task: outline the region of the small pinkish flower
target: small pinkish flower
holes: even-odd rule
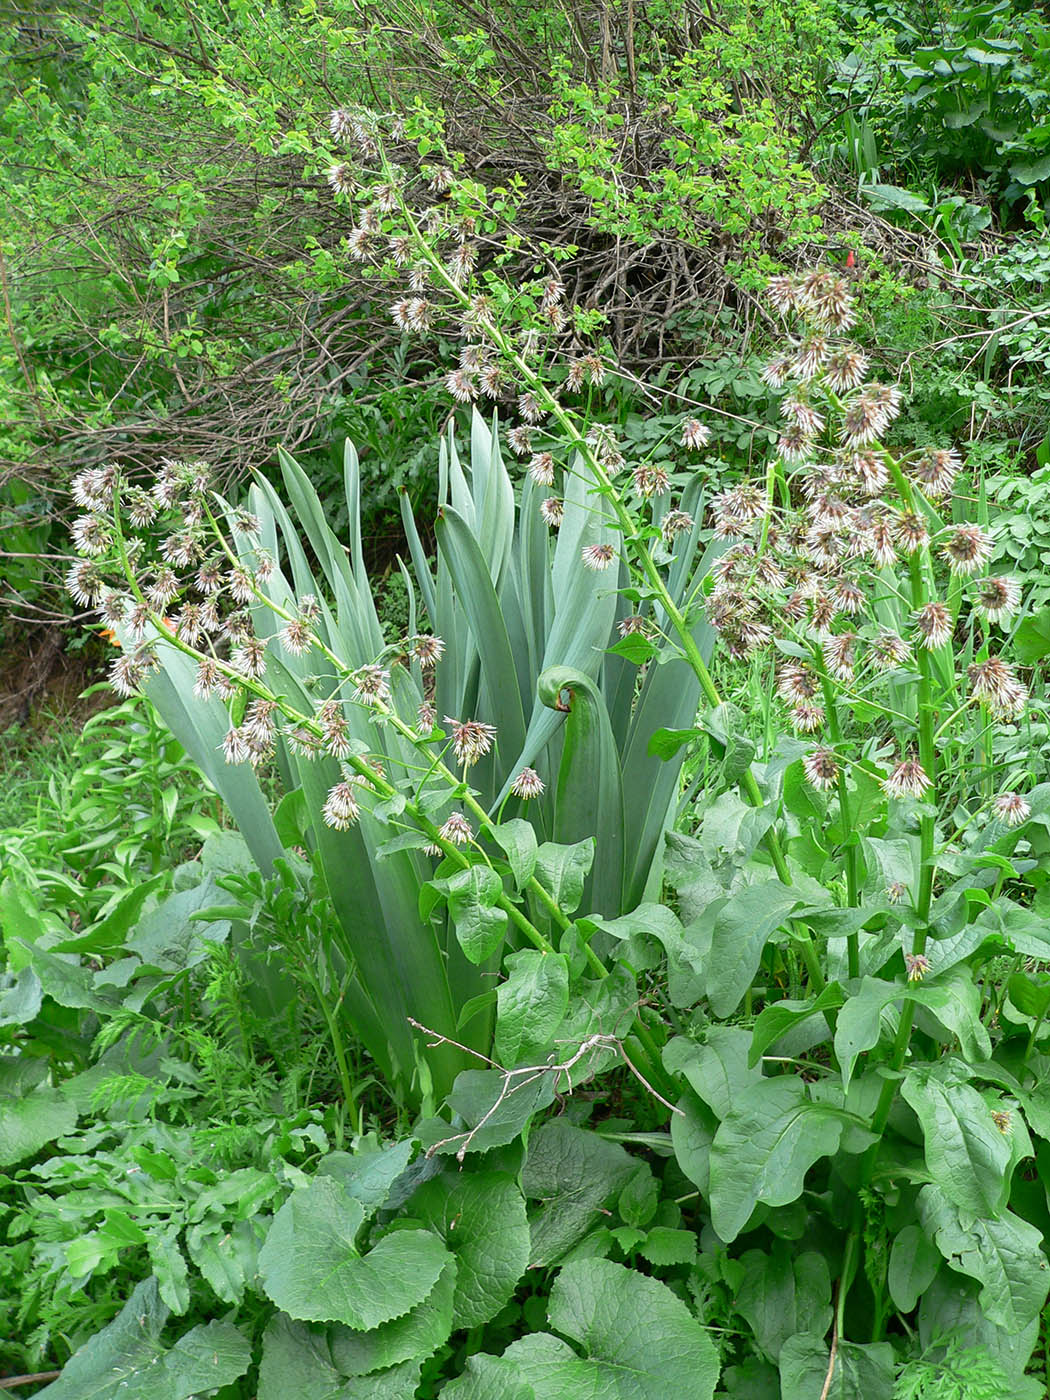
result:
[[[908,758],[897,763],[887,777],[882,780],[881,786],[888,796],[899,798],[909,797],[920,798],[931,785],[931,781],[917,758]]]
[[[930,969],[930,961],[922,954],[904,954],[907,973],[908,982],[917,982],[922,980]]]
[[[931,601],[918,610],[914,617],[919,643],[923,648],[931,651],[946,644],[951,640],[954,629],[950,609],[944,604],[938,601]]]
[[[561,525],[564,514],[564,505],[562,499],[555,497],[547,497],[540,503],[540,511],[541,517],[550,528],[557,528]]]
[[[355,686],[353,698],[357,702],[368,705],[376,705],[387,700],[390,694],[389,687],[389,672],[375,665],[367,665],[358,669],[352,676]]]
[[[886,888],[886,896],[890,904],[898,904],[903,902],[908,894],[908,889],[906,885],[899,881],[894,881]]]
[[[511,793],[523,800],[528,800],[540,795],[544,790],[545,785],[536,772],[531,767],[526,767],[517,775],[511,788]]]
[[[436,709],[432,703],[424,701],[418,708],[417,717],[419,729],[424,733],[429,734],[434,728],[436,721]]]
[[[603,571],[609,568],[615,558],[615,552],[613,546],[607,543],[585,545],[581,551],[581,556],[585,566],[594,571]]]
[[[1016,581],[1005,577],[990,577],[976,583],[977,595],[973,607],[991,623],[996,624],[1016,611],[1020,604],[1021,590]]]
[[[445,644],[441,638],[431,635],[417,635],[412,640],[412,652],[415,658],[424,670],[433,668],[440,660],[445,648]]]
[[[550,487],[554,482],[555,463],[551,453],[544,451],[533,455],[528,465],[529,476],[539,485]]]
[[[998,795],[994,800],[993,805],[998,816],[1009,826],[1013,827],[1023,824],[1031,813],[1031,806],[1019,792],[1011,791]]]
[[[326,825],[337,830],[347,830],[359,817],[360,809],[353,790],[354,784],[350,781],[343,781],[331,787],[321,812]]]
[[[803,766],[807,778],[812,785],[820,790],[827,790],[834,786],[839,776],[839,765],[833,752],[821,747],[803,757]]]
[[[497,731],[495,727],[476,720],[461,721],[446,715],[445,723],[451,726],[454,752],[459,763],[464,766],[470,766],[474,764],[490,750]]]
[[[684,447],[691,450],[697,450],[706,446],[710,438],[710,430],[693,416],[682,421],[681,442]]]
[[[962,523],[953,529],[941,549],[941,555],[948,562],[951,573],[955,575],[970,575],[980,570],[991,557],[993,550],[992,537],[975,525]]]
[[[458,845],[468,844],[474,837],[474,833],[469,823],[463,815],[454,811],[446,820],[439,830],[439,836],[447,842]]]

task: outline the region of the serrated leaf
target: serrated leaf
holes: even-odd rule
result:
[[[453,1305],[453,1324],[457,1329],[480,1326],[492,1319],[509,1300],[529,1264],[530,1234],[523,1196],[511,1178],[495,1172],[479,1172],[454,1176],[448,1175],[424,1184],[412,1198],[410,1212],[440,1236],[455,1257],[458,1267]]]
[[[435,1285],[423,1300],[405,1314],[366,1331],[354,1330],[348,1327],[330,1328],[329,1341],[333,1360],[338,1369],[346,1376],[366,1376],[404,1362],[421,1360],[431,1355],[448,1340],[453,1324],[453,1301],[458,1266],[450,1254]]]
[[[72,1131],[78,1118],[76,1106],[58,1090],[41,1086],[21,1099],[0,1095],[0,1166],[9,1165],[34,1154],[49,1142]]]
[[[1009,1172],[1011,1152],[1008,1138],[996,1127],[988,1107],[979,1092],[968,1084],[947,1082],[926,1067],[920,1065],[907,1073],[901,1086],[902,1096],[918,1116],[924,1135],[926,1162],[933,1180],[960,1209],[979,1215],[997,1215],[1005,1206],[1010,1187]]]
[[[263,1351],[259,1375],[258,1400],[346,1400],[412,1400],[419,1382],[420,1364],[414,1361],[400,1364],[380,1374],[347,1379],[333,1363],[327,1332],[314,1330],[277,1312],[268,1324],[263,1340]]]
[[[327,1154],[317,1166],[317,1174],[334,1177],[364,1208],[367,1217],[384,1205],[395,1183],[408,1167],[415,1150],[413,1139],[407,1138],[375,1148],[362,1148],[353,1154],[339,1152]]]
[[[652,1264],[657,1267],[692,1264],[696,1258],[698,1245],[697,1238],[691,1231],[664,1226],[654,1226],[648,1233],[644,1243],[640,1246],[639,1253]]]
[[[159,1300],[156,1279],[139,1284],[118,1317],[81,1347],[67,1363],[60,1378],[37,1394],[45,1400],[188,1400],[203,1392],[212,1392],[244,1375],[251,1363],[251,1349],[242,1334],[230,1323],[215,1321],[192,1328],[168,1349],[158,1341],[169,1312]]]
[[[567,1010],[569,999],[569,960],[562,954],[547,954],[534,949],[526,949],[505,958],[504,965],[508,972],[507,978],[497,989],[498,1011],[495,1038],[496,1056],[506,1068],[538,1061],[548,1050]]]
[[[595,1391],[622,1400],[711,1400],[719,1377],[718,1354],[707,1332],[675,1294],[661,1282],[608,1260],[594,1259],[572,1262],[562,1268],[550,1293],[549,1316],[551,1328],[582,1347]],[[559,1393],[565,1400],[576,1392],[567,1388]],[[607,1391],[596,1391],[600,1383]]]
[[[843,1119],[834,1108],[809,1101],[804,1084],[793,1077],[763,1079],[743,1090],[719,1127],[712,1146],[710,1162],[711,1216],[715,1231],[725,1243],[731,1243],[743,1229],[759,1201],[773,1206],[789,1204],[801,1195],[807,1170],[821,1157],[833,1154],[839,1145]]]
[[[439,1238],[424,1230],[404,1230],[385,1235],[367,1255],[360,1255],[355,1240],[366,1213],[360,1203],[331,1177],[317,1176],[306,1186],[296,1189],[275,1216],[258,1259],[264,1293],[295,1320],[339,1322],[366,1331],[407,1313],[432,1291],[449,1257]]]

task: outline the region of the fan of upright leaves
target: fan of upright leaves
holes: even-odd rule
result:
[[[602,498],[593,494],[582,459],[568,475],[563,524],[552,542],[532,482],[526,480],[519,507],[494,428],[474,414],[469,472],[460,462],[451,433],[441,447],[436,569],[432,571],[407,501],[403,511],[420,596],[432,629],[445,643],[434,695],[438,716],[482,719],[498,728],[495,750],[469,771],[482,803],[495,810],[524,764],[536,767],[548,785],[542,797],[521,807],[540,839],[571,843],[600,835],[599,852],[584,899],[611,918],[639,904],[654,866],[677,789],[679,763],[649,756],[648,741],[655,729],[692,723],[699,688],[691,669],[672,657],[650,663],[640,681],[637,663],[609,651],[627,607],[614,572],[594,573],[581,562],[583,545],[616,540]],[[340,954],[355,974],[346,999],[355,1029],[382,1070],[409,1091],[419,1052],[408,1017],[487,1052],[492,1034],[491,1011],[473,1016],[466,1030],[456,1030],[461,1008],[492,984],[467,960],[448,925],[419,915],[419,890],[433,875],[433,861],[417,849],[390,849],[389,811],[364,812],[348,831],[334,831],[319,820],[326,793],[340,777],[335,760],[298,758],[282,741],[277,758],[286,787],[302,789],[311,839],[320,860],[342,935]],[[280,452],[284,497],[264,478],[252,486],[248,506],[261,523],[259,547],[280,562],[263,586],[275,602],[290,609],[307,593],[319,598],[318,634],[348,669],[372,663],[386,645],[364,564],[360,526],[360,476],[356,452],[348,443],[344,462],[350,539],[340,542],[327,523],[325,508],[295,460]],[[184,656],[160,642],[161,674],[149,682],[149,694],[170,726],[214,783],[264,870],[282,850],[268,805],[248,766],[226,767],[218,750],[228,722],[223,702],[192,697],[192,668]],[[312,712],[337,684],[331,665],[315,650],[298,658],[276,644],[268,648],[267,683],[301,711]],[[404,740],[359,705],[345,705],[352,738],[395,773],[414,755]],[[697,559],[698,529],[678,536],[667,569],[676,602],[697,587],[709,561]],[[415,662],[391,668],[392,704],[411,717],[424,697],[422,673]],[[433,1088],[442,1093],[467,1062],[461,1050],[442,1044],[426,1053]],[[268,639],[282,626],[279,618],[260,602],[251,609],[257,634]],[[410,632],[416,631],[420,610],[410,573],[402,565],[410,590]],[[234,536],[249,567],[255,555],[243,537]],[[709,628],[700,622],[696,640],[709,650]],[[687,506],[701,516],[698,488]]]

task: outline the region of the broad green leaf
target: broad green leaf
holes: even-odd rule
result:
[[[707,994],[715,1015],[722,1019],[730,1017],[743,998],[757,971],[765,945],[800,901],[798,892],[775,879],[745,888],[730,898],[714,917],[711,938],[711,951],[707,983]]]
[[[277,1306],[297,1320],[341,1322],[365,1331],[407,1313],[432,1291],[449,1257],[440,1240],[425,1230],[403,1230],[384,1236],[368,1254],[361,1256],[355,1238],[366,1215],[361,1204],[331,1177],[317,1176],[307,1186],[296,1189],[275,1216],[258,1259],[263,1291]]]
[[[537,1400],[537,1390],[521,1375],[521,1368],[512,1357],[496,1357],[488,1355],[475,1355],[468,1358],[465,1370],[461,1375],[444,1386],[440,1392],[441,1400]],[[567,1394],[563,1400],[572,1400]]]
[[[454,1176],[447,1175],[424,1184],[413,1196],[409,1211],[442,1238],[458,1264],[452,1315],[455,1328],[474,1328],[490,1321],[509,1300],[529,1264],[530,1234],[523,1196],[509,1176],[485,1171]]]
[[[637,1163],[624,1149],[560,1118],[542,1125],[530,1138],[528,1152],[520,1180],[525,1197],[539,1203],[530,1218],[531,1232],[530,1265],[544,1268],[560,1260],[600,1219],[600,1209],[618,1195],[636,1168]]]
[[[432,882],[445,893],[458,941],[468,959],[475,964],[482,963],[500,948],[507,926],[507,913],[496,905],[503,892],[502,882],[496,872],[488,865],[476,863],[445,879]]]
[[[571,846],[547,842],[538,847],[535,876],[566,915],[571,915],[579,907],[586,879],[594,860],[595,840],[592,835]]]
[[[265,1330],[259,1374],[258,1400],[318,1400],[351,1400],[355,1393],[348,1388],[349,1382],[333,1363],[327,1332],[316,1330],[276,1312]],[[404,1393],[410,1398],[416,1386],[413,1382],[413,1387]],[[418,1380],[418,1366],[415,1373]]]
[[[0,974],[0,1027],[8,1025],[27,1025],[38,1013],[44,998],[40,980],[32,966],[26,966],[16,973],[6,972]]]
[[[759,1014],[752,1032],[748,1061],[751,1066],[757,1065],[766,1050],[791,1029],[813,1016],[829,1010],[836,1010],[844,1004],[845,995],[838,983],[832,982],[827,985],[816,998],[806,1001],[785,1000],[771,1003]]]
[[[340,1152],[332,1153],[322,1159],[317,1168],[317,1174],[331,1176],[341,1183],[345,1190],[363,1206],[367,1217],[385,1204],[396,1181],[406,1170],[415,1150],[413,1139],[408,1138],[376,1147],[362,1146],[353,1154]]]
[[[1045,1017],[1047,1011],[1050,1007],[1050,976],[1046,972],[1027,974],[1018,972],[1011,975],[1006,982],[1010,1001],[1024,1016],[1035,1019]]]
[[[594,1259],[570,1263],[562,1268],[552,1288],[549,1306],[550,1327],[581,1347],[598,1386],[599,1380],[617,1400],[664,1400],[672,1394],[678,1400],[711,1400],[719,1377],[718,1354],[705,1328],[697,1322],[681,1300],[660,1282],[608,1260]]]
[[[672,1142],[677,1162],[682,1171],[699,1189],[702,1197],[708,1198],[710,1189],[710,1152],[719,1123],[716,1114],[691,1090],[687,1090],[677,1103],[678,1112],[672,1116],[670,1128]]]
[[[453,1326],[453,1300],[458,1265],[450,1255],[447,1261],[435,1285],[423,1300],[405,1314],[366,1331],[337,1326],[330,1329],[329,1338],[333,1361],[340,1371],[346,1376],[366,1376],[401,1363],[424,1359],[433,1353],[447,1341]]]
[[[895,998],[903,995],[903,989],[897,985],[865,976],[861,982],[858,990],[848,997],[838,1014],[834,1042],[835,1052],[840,1065],[844,1088],[848,1088],[859,1055],[877,1046],[882,1033],[882,1020],[885,1007]]]
[[[967,1083],[953,1083],[922,1065],[907,1072],[900,1089],[903,1097],[918,1116],[924,1135],[926,1163],[935,1183],[961,1210],[980,1215],[997,1215],[1005,1206],[1010,1186],[1008,1169],[1011,1153],[1008,1139],[995,1125],[988,1106],[976,1090]]]
[[[977,1280],[981,1285],[979,1300],[988,1320],[1012,1333],[1019,1332],[1037,1316],[1045,1300],[1050,1282],[1040,1230],[1007,1210],[997,1219],[975,1218],[960,1211],[937,1186],[928,1185],[919,1192],[918,1206],[921,1223],[950,1267]]]
[[[164,1229],[153,1228],[147,1239],[148,1254],[159,1289],[162,1302],[176,1315],[182,1315],[188,1310],[190,1299],[187,1264],[178,1244],[178,1227],[168,1227]]]
[[[719,1119],[725,1119],[742,1090],[762,1080],[762,1072],[749,1063],[751,1033],[741,1027],[714,1025],[705,1028],[702,1040],[692,1040],[686,1037],[674,1037],[663,1050],[664,1067],[672,1074],[682,1073],[694,1091],[712,1110]]]
[[[801,1195],[807,1170],[820,1158],[836,1152],[843,1127],[839,1110],[809,1101],[804,1085],[794,1077],[784,1077],[761,1080],[743,1090],[718,1128],[711,1151],[710,1168],[711,1215],[715,1231],[726,1244],[737,1238],[760,1201],[773,1206],[789,1204]]]
[[[771,1252],[749,1250],[740,1259],[743,1275],[735,1290],[734,1306],[751,1326],[761,1352],[771,1360],[776,1361],[785,1342],[798,1331],[823,1335],[831,1323],[831,1277],[825,1258],[814,1250],[798,1253],[794,1244],[776,1241]]]
[[[251,1349],[242,1334],[228,1322],[213,1321],[193,1328],[167,1349],[159,1340],[169,1310],[160,1302],[156,1280],[152,1279],[138,1285],[118,1317],[83,1345],[67,1363],[60,1378],[37,1394],[47,1400],[190,1400],[201,1393],[212,1392],[243,1376],[251,1364]]]
[[[49,1142],[72,1131],[78,1118],[76,1106],[58,1090],[41,1086],[20,1099],[0,1094],[0,1166],[8,1165],[35,1154]]]
[[[955,966],[942,975],[906,985],[904,995],[926,1009],[936,1019],[932,1023],[920,1011],[917,1022],[922,1029],[949,1043],[957,1039],[966,1058],[972,1061],[986,1060],[991,1054],[991,1040],[981,1018],[982,994],[975,980],[965,968]],[[942,1026],[947,1035],[939,1031]]]
[[[781,1400],[894,1400],[894,1352],[889,1342],[863,1345],[839,1340],[830,1387],[825,1388],[830,1364],[829,1348],[823,1337],[812,1333],[801,1333],[785,1341],[780,1356]]]
[[[893,1302],[902,1313],[910,1313],[933,1280],[940,1266],[940,1256],[936,1248],[917,1224],[907,1224],[895,1237],[891,1248],[887,1278],[887,1285]]]
[[[562,954],[546,954],[534,949],[526,949],[505,958],[504,965],[508,972],[507,980],[500,984],[497,990],[498,1011],[495,1038],[496,1055],[505,1067],[510,1068],[523,1063],[536,1063],[548,1050],[568,1008],[569,996],[569,960]]]
[[[446,1102],[463,1125],[452,1126],[440,1120],[427,1120],[419,1126],[418,1135],[432,1153],[462,1155],[468,1152],[485,1151],[511,1142],[525,1130],[534,1114],[547,1106],[554,1098],[554,1076],[549,1073],[525,1073],[509,1076],[498,1070],[464,1071],[458,1076]]]
[[[531,823],[518,817],[493,826],[492,834],[506,855],[510,866],[516,888],[521,891],[533,876],[536,865],[538,846],[535,830]]]

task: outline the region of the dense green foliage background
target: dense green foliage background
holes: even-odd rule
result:
[[[469,778],[485,809],[502,802],[535,700],[545,797],[497,814],[495,855],[430,866],[449,798],[392,781],[373,825],[348,835],[318,820],[327,787],[349,772],[330,755],[323,782],[284,750],[246,768],[219,759],[224,726],[244,726],[247,695],[191,704],[192,673],[169,659],[168,685],[79,724],[41,716],[4,736],[0,797],[0,1376],[67,1369],[47,1395],[279,1400],[568,1400],[600,1382],[615,1399],[828,1400],[1034,1400],[1048,1386],[1046,1024],[1050,1012],[1046,659],[1050,649],[1050,21],[1039,4],[815,0],[597,0],[588,4],[86,0],[9,6],[0,37],[0,275],[0,665],[12,671],[43,635],[109,662],[96,616],[66,594],[75,475],[112,461],[147,486],[170,459],[205,458],[230,502],[246,502],[321,597],[328,658],[407,661],[410,642],[439,627],[450,653],[438,690],[417,664],[400,695],[498,721],[501,745]],[[499,323],[517,333],[537,314],[536,269],[559,269],[577,340],[606,364],[573,411],[691,493],[683,540],[651,523],[639,532],[689,630],[710,583],[709,499],[763,472],[778,440],[779,389],[761,376],[785,329],[762,292],[776,274],[828,265],[856,292],[871,374],[909,397],[905,452],[957,446],[967,468],[937,525],[995,530],[992,568],[1017,580],[1026,603],[994,643],[1015,648],[1032,707],[992,734],[957,687],[993,630],[959,622],[960,581],[910,575],[911,602],[943,583],[962,641],[960,678],[944,660],[901,678],[889,711],[822,692],[857,760],[847,779],[810,785],[769,664],[729,653],[697,622],[695,677],[661,631],[631,636],[626,596],[578,565],[581,540],[621,538],[579,487],[561,555],[527,522],[538,497],[488,425],[449,398],[455,335],[406,336],[390,317],[390,286],[347,242],[366,192],[332,193],[330,112],[359,105],[398,116],[422,163],[450,158]],[[937,682],[940,815],[888,800],[875,734],[913,682],[929,715]],[[917,903],[933,963],[913,978],[896,901],[936,834],[941,865]],[[445,1042],[418,1057],[403,1014],[423,987]],[[550,634],[604,660],[600,677],[541,667]],[[356,716],[354,742],[396,771],[403,747]],[[305,707],[321,695],[311,662],[286,661],[282,680]],[[1030,796],[1029,826],[988,817],[998,794]],[[682,417],[697,413],[711,432],[702,454],[682,451]],[[566,364],[552,360],[544,383],[570,398]],[[516,911],[537,936],[502,947]],[[661,815],[679,794],[666,853]],[[230,531],[246,569],[255,545]]]

